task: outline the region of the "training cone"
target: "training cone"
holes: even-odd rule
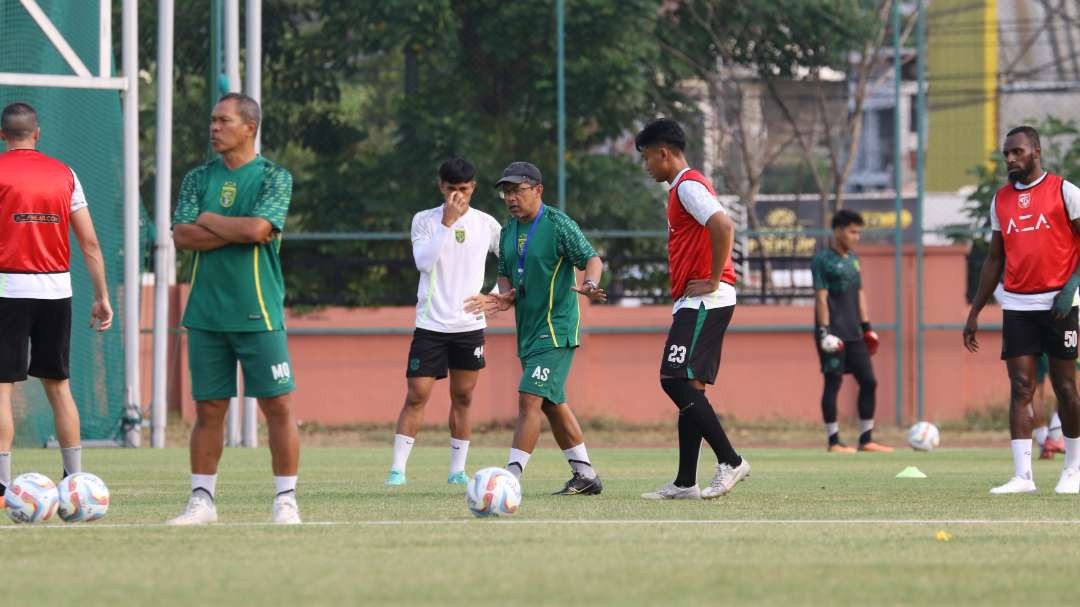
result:
[[[909,466],[904,469],[897,474],[894,478],[905,478],[916,479],[927,478],[927,475],[920,471],[917,467],[913,466]]]

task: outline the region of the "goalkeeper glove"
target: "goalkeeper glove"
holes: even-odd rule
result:
[[[870,322],[864,322],[860,324],[863,331],[863,339],[867,346],[868,351],[871,356],[875,354],[878,350],[880,342],[879,336],[872,328]]]

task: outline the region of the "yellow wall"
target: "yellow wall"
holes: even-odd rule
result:
[[[934,0],[929,7],[927,48],[928,52],[928,94],[929,112],[926,186],[929,191],[952,191],[974,181],[968,172],[976,165],[986,162],[997,145],[997,76],[998,65],[997,0]]]

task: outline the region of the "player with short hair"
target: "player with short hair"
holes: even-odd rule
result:
[[[868,452],[892,452],[892,448],[873,441],[872,436],[876,408],[875,395],[877,383],[870,357],[878,351],[879,339],[870,322],[865,296],[861,281],[861,268],[854,250],[860,239],[864,221],[858,212],[840,208],[832,218],[833,237],[830,246],[816,254],[811,263],[811,268],[815,298],[815,326],[814,339],[824,380],[821,406],[828,442],[828,452],[852,453],[856,450],[844,444],[839,437],[837,398],[845,373],[853,374],[859,386],[857,405],[860,428],[858,450]]]
[[[242,366],[245,396],[256,397],[267,423],[275,486],[271,521],[281,524],[300,523],[296,492],[299,457],[299,434],[291,408],[291,393],[296,387],[285,333],[284,288],[279,251],[292,191],[292,177],[287,170],[255,153],[255,138],[262,118],[258,102],[245,95],[230,93],[222,97],[211,112],[210,140],[219,157],[191,170],[182,181],[173,223],[173,239],[178,249],[195,250],[190,293],[182,321],[187,330],[190,374],[197,415],[190,442],[192,491],[185,511],[167,523],[174,525],[194,525],[216,522],[217,513],[214,501],[219,461],[223,450],[225,421],[230,398],[237,395],[237,361]]]
[[[554,436],[572,470],[572,477],[556,495],[598,495],[604,488],[590,461],[578,420],[566,402],[565,387],[576,348],[580,345],[580,315],[576,293],[585,296],[592,302],[606,302],[606,292],[598,286],[604,264],[576,223],[562,211],[544,204],[542,176],[538,168],[527,162],[515,162],[507,166],[496,184],[511,216],[501,232],[498,278],[498,292],[473,296],[468,299],[467,311],[487,313],[515,308],[518,354],[523,370],[519,385],[519,412],[507,469],[520,478],[538,441],[541,425],[541,412],[548,418]],[[583,284],[577,287],[574,268],[584,271]]]
[[[480,369],[485,367],[484,348],[485,315],[464,311],[465,298],[480,292],[484,280],[486,259],[489,253],[498,255],[501,224],[492,216],[469,205],[476,186],[475,167],[463,158],[452,158],[440,165],[438,187],[445,200],[439,206],[419,212],[412,219],[411,235],[414,260],[420,273],[415,329],[408,357],[406,398],[398,419],[394,437],[392,465],[385,485],[397,486],[406,484],[406,463],[422,423],[424,409],[436,381],[449,376],[451,406],[449,415],[450,439],[450,464],[448,483],[463,485],[469,482],[465,470],[470,434],[469,409]]]
[[[979,285],[963,331],[964,346],[971,352],[978,352],[977,319],[1000,280],[1004,284],[999,299],[1003,311],[1002,352],[1010,380],[1010,428],[1014,475],[1008,482],[990,490],[992,494],[1030,493],[1036,491],[1031,464],[1034,379],[1036,375],[1036,358],[1045,352],[1049,358],[1049,374],[1057,402],[1065,446],[1065,460],[1055,493],[1080,494],[1080,404],[1075,381],[1077,350],[1078,312],[1075,299],[1080,281],[1080,188],[1043,168],[1038,131],[1027,125],[1008,131],[1002,148],[1010,183],[998,189],[991,203],[991,237],[989,250],[980,273]]]
[[[659,118],[646,125],[635,137],[635,148],[641,153],[647,170],[655,181],[669,183],[667,207],[669,268],[673,307],[673,320],[662,354],[660,369],[660,386],[679,410],[678,423],[679,463],[675,480],[655,491],[642,494],[644,499],[711,499],[726,495],[750,473],[750,463],[735,451],[705,393],[705,385],[714,383],[719,368],[723,339],[736,305],[736,277],[731,258],[735,227],[721,204],[709,179],[699,171],[690,167],[685,158],[686,136],[680,125],[670,118]],[[697,483],[697,465],[703,437],[713,450],[717,462],[714,476],[708,487],[700,489]]]
[[[64,477],[81,471],[80,418],[69,383],[72,288],[71,284],[69,230],[77,238],[94,290],[90,326],[101,333],[112,325],[113,312],[110,305],[103,258],[83,189],[74,171],[64,163],[36,150],[41,134],[36,111],[27,103],[17,102],[6,106],[0,115],[0,139],[5,140],[6,152],[0,155],[0,501],[11,481],[11,449],[14,437],[12,397],[15,382],[25,381],[29,375],[39,378],[52,408],[61,454]]]

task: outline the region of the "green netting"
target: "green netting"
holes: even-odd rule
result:
[[[73,318],[71,348],[72,389],[81,414],[83,439],[113,439],[119,434],[124,405],[124,357],[122,336],[123,242],[122,131],[120,95],[115,91],[0,86],[0,108],[14,101],[25,101],[37,109],[42,129],[40,150],[67,163],[76,171],[85,190],[103,251],[116,324],[101,337],[88,328],[93,291],[76,242],[72,239]],[[18,0],[0,0],[0,72],[69,75],[73,73]],[[98,2],[57,0],[38,3],[85,64],[94,72],[98,62]],[[41,445],[54,435],[52,413],[39,382],[33,378],[16,386],[14,403],[17,445]]]

